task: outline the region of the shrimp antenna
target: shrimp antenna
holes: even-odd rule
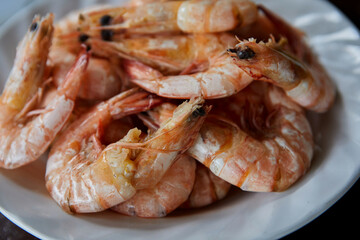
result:
[[[145,141],[146,142],[138,143],[119,142],[116,144],[124,148],[135,149],[147,150],[157,152],[161,152],[165,153],[170,152],[175,152],[184,150],[186,148],[174,149],[161,149],[145,147],[144,146],[151,143],[152,142],[163,135],[171,132],[174,130],[175,130],[180,126],[178,126],[174,128],[164,132],[150,139]]]

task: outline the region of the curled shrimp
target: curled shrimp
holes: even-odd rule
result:
[[[291,99],[300,105],[308,109],[319,112],[325,112],[332,106],[335,96],[335,87],[326,72],[320,64],[308,65],[303,63],[285,51],[276,43],[270,39],[268,43],[259,42],[258,44],[255,40],[251,39],[248,41],[241,41],[233,49],[229,49],[229,53],[233,56],[234,63],[256,80],[260,80],[270,82],[282,88]]]
[[[233,113],[235,122],[218,117],[222,111],[216,111],[217,107],[214,107],[217,117],[208,118],[201,129],[197,142],[186,152],[204,164],[216,175],[230,183],[247,191],[259,191],[263,192],[274,191],[282,191],[286,189],[299,179],[309,168],[313,154],[313,142],[311,129],[304,112],[298,105],[293,102],[277,87],[262,82],[254,82],[250,86],[231,98],[228,102],[220,106],[220,110],[228,108],[229,119]]]
[[[122,148],[121,143],[128,142],[135,143],[140,141],[140,137],[141,131],[133,128],[123,139],[104,148],[101,141],[102,129],[110,123],[114,119],[149,109],[152,106],[158,104],[160,100],[152,97],[147,93],[135,89],[131,89],[99,104],[88,112],[75,121],[64,131],[53,145],[49,154],[46,169],[46,186],[50,194],[57,203],[67,212],[95,212],[104,210],[130,198],[134,195],[136,190],[131,183],[131,178],[134,173],[134,164],[132,160],[135,153],[131,150]]]
[[[207,70],[187,75],[163,76],[160,72],[139,62],[133,61],[128,61],[124,62],[124,67],[131,79],[131,81],[147,91],[151,92],[163,97],[185,99],[198,96],[208,99],[220,98],[232,95],[238,92],[250,84],[253,80],[249,75],[239,68],[237,66],[230,57],[224,54],[212,60]]]
[[[108,99],[119,93],[120,93],[122,85],[121,79],[118,73],[117,68],[121,67],[113,64],[110,60],[102,58],[97,58],[93,56],[89,59],[89,63],[85,73],[85,76],[82,84],[79,90],[78,97],[85,99],[92,100],[103,100]],[[71,67],[77,56],[63,48],[52,47],[49,55],[50,65],[52,68],[52,75],[53,81],[56,86],[60,85],[65,78],[66,74]]]
[[[177,159],[171,167],[167,171],[160,181],[153,188],[140,190],[136,192],[136,193],[131,199],[113,207],[112,210],[126,215],[151,218],[149,217],[163,217],[165,216],[180,206],[183,202],[187,200],[193,187],[195,179],[195,171],[196,165],[194,159],[182,153]]]
[[[117,38],[112,41],[105,41],[95,38],[88,39],[86,43],[90,45],[94,53],[107,57],[114,55],[120,57],[141,62],[160,71],[164,74],[168,74],[172,75],[181,73],[182,74],[204,70],[207,68],[212,59],[223,53],[225,49],[236,44],[236,40],[231,34],[225,33],[219,33],[217,34],[196,34],[178,35],[172,36],[168,35],[146,36],[136,36],[128,38]]]
[[[81,18],[82,30],[86,32],[91,27],[96,29],[100,27],[104,30],[124,31],[129,34],[142,33],[180,32],[179,31],[195,33],[208,33],[228,31],[240,25],[245,26],[255,21],[257,16],[257,6],[253,2],[246,0],[191,0],[189,1],[178,1],[158,2],[132,7],[121,7],[104,9],[83,14]],[[102,36],[104,40],[110,40],[113,33],[111,32],[102,31]]]
[[[33,22],[23,41],[18,48],[17,55],[14,66],[11,72],[3,93],[1,97],[0,108],[1,113],[0,124],[0,166],[6,168],[16,168],[36,160],[43,154],[67,121],[70,116],[74,106],[76,97],[82,80],[83,74],[87,66],[89,55],[84,49],[81,53],[64,81],[55,92],[52,98],[44,109],[32,110],[37,107],[45,86],[40,85],[46,84],[42,80],[48,50],[50,46],[52,31],[52,15],[49,15],[42,19],[35,17]]]

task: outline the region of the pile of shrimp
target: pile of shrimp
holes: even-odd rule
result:
[[[305,111],[325,112],[333,105],[336,88],[307,43],[305,34],[263,6],[257,5],[249,0],[200,0],[178,1],[154,0],[133,0],[124,6],[108,7],[98,6],[70,13],[55,24],[53,14],[35,16],[25,36],[18,46],[15,60],[0,99],[0,168],[16,169],[37,160],[44,152],[47,157],[45,181],[49,194],[63,210],[69,213],[86,213],[103,211],[109,209],[122,214],[147,218],[162,217],[179,208],[197,208],[207,206],[225,198],[232,188],[239,188],[245,191],[262,192],[285,191],[302,177],[309,169],[313,155],[314,143],[311,129]]]

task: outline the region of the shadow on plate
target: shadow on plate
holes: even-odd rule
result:
[[[8,179],[13,183],[24,189],[46,195],[49,195],[45,187],[45,177],[46,163],[45,156],[42,156],[41,158],[34,162],[19,168],[15,169],[4,169],[0,168],[0,174],[4,177]]]

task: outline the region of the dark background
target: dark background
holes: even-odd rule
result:
[[[359,238],[360,224],[359,216],[360,214],[360,183],[358,180],[349,191],[337,202],[329,209],[317,218],[305,226],[283,238],[284,240],[295,239],[301,239],[312,238],[325,239],[327,238],[332,239],[336,237],[342,239],[350,239]],[[30,240],[35,240],[36,238],[19,228],[8,220],[0,213],[0,240],[21,240],[25,239]],[[356,0],[328,0],[336,6],[352,20],[360,30],[360,1]]]

